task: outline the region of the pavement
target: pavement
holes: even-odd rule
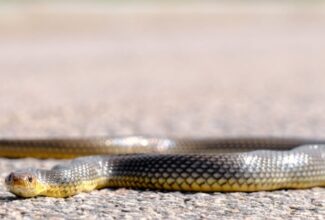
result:
[[[325,6],[322,2],[246,3],[218,3],[208,2],[199,5],[194,2],[185,5],[181,1],[177,3],[149,3],[144,1],[142,5],[110,3],[45,3],[37,2],[0,4],[0,138],[33,137],[66,137],[105,136],[139,134],[201,137],[266,136],[324,138],[325,126],[325,61]],[[47,198],[18,199],[7,191],[1,181],[0,188],[0,218],[10,219],[185,219],[325,219],[325,188],[302,190],[283,190],[271,192],[241,193],[191,193],[144,191],[121,189],[105,189],[78,195],[67,199]],[[58,160],[14,159],[0,158],[0,177],[4,178],[12,170],[29,166],[47,168],[62,162]]]

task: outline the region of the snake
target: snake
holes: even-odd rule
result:
[[[9,191],[19,197],[35,197],[39,196],[58,197],[69,197],[84,192],[105,188],[128,188],[142,190],[206,192],[244,192],[269,191],[283,189],[300,189],[325,186],[325,141],[313,139],[264,137],[232,138],[195,138],[149,137],[141,136],[133,136],[86,138],[13,139],[0,139],[0,156],[12,158],[28,157],[45,158],[74,158],[69,162],[57,165],[50,169],[25,168],[11,172],[5,179],[5,185]]]

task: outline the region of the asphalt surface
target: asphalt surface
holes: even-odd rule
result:
[[[1,138],[18,137],[45,137],[106,136],[138,134],[203,137],[258,136],[298,137],[325,138],[325,74],[325,6],[320,2],[312,4],[272,3],[241,5],[210,2],[202,5],[165,4],[140,6],[136,5],[103,4],[61,5],[46,4],[0,5],[0,134]],[[184,219],[325,219],[325,189],[317,188],[306,190],[284,190],[272,192],[240,193],[193,193],[142,191],[122,189],[105,189],[64,199],[46,198],[18,199],[7,191],[1,181],[0,188],[0,218],[23,219],[45,218],[56,219],[102,218],[109,219]],[[48,168],[62,161],[52,160],[20,159],[12,160],[1,158],[0,163],[0,175],[2,179],[12,170],[28,166]]]

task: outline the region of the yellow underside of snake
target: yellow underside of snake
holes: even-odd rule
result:
[[[68,164],[55,166],[50,170],[28,168],[10,173],[4,180],[8,190],[18,196],[25,197],[43,196],[60,197],[68,197],[79,193],[107,187],[122,187],[142,189],[214,192],[218,191],[227,192],[240,191],[244,192],[296,188],[300,189],[318,186],[325,186],[325,146],[323,141],[298,139],[254,138],[208,139],[160,138],[154,138],[138,136],[129,136],[127,137],[104,138],[70,139],[16,140],[0,140],[0,156],[13,157],[68,158],[79,157]]]

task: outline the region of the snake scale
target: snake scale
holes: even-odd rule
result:
[[[30,168],[14,171],[6,177],[5,184],[9,191],[18,196],[23,197],[48,196],[55,197],[65,197],[106,187],[122,187],[144,189],[212,192],[217,191],[227,192],[240,191],[248,192],[257,191],[296,188],[306,188],[318,186],[325,186],[325,145],[325,141],[301,139],[259,138],[198,139],[184,138],[160,138],[140,136],[126,136],[128,137],[69,139],[6,139],[0,140],[0,155],[5,157],[70,158],[79,157],[66,164],[58,165],[49,170]]]

